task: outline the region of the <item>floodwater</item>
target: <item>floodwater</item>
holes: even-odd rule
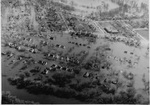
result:
[[[95,49],[100,46],[104,45],[110,47],[112,50],[106,53],[110,56],[112,57],[108,59],[113,62],[113,68],[116,70],[131,72],[135,75],[135,86],[137,89],[142,88],[144,86],[141,79],[144,73],[148,81],[148,76],[149,72],[147,68],[149,65],[149,57],[145,55],[146,51],[146,47],[145,46],[140,49],[138,48],[130,47],[122,43],[112,42],[102,39],[101,38],[97,39],[96,43],[88,43],[88,41],[84,38],[72,38],[69,34],[65,33],[61,34],[62,33],[45,33],[50,36],[54,37],[54,40],[48,40],[49,44],[48,46],[42,47],[42,51],[45,52],[58,52],[63,54],[61,55],[65,55],[69,56],[78,54],[82,51],[88,52],[89,54],[83,60],[83,62],[87,60],[95,53]],[[23,64],[21,61],[16,67],[12,67],[12,65],[9,65],[10,61],[15,59],[16,57],[21,54],[30,55],[37,61],[43,59],[47,61],[41,54],[43,52],[40,52],[37,54],[28,53],[24,52],[19,52],[11,48],[6,47],[6,48],[2,47],[2,52],[8,51],[9,50],[15,53],[17,55],[16,56],[11,58],[8,60],[6,60],[6,57],[2,56],[2,90],[5,91],[10,91],[12,95],[13,95],[20,99],[38,102],[46,104],[47,103],[54,103],[58,104],[61,103],[67,104],[72,103],[78,104],[78,103],[82,104],[83,103],[79,101],[74,99],[70,99],[60,98],[50,95],[37,95],[29,94],[26,90],[22,89],[18,89],[14,86],[10,85],[7,80],[9,77],[13,77],[17,74],[18,74],[20,68],[21,68]],[[86,0],[89,2],[85,2],[85,0],[76,0],[75,2],[78,4],[83,4],[89,6],[96,6],[101,5],[101,1],[99,0]],[[120,62],[118,61],[119,57],[120,59],[127,58],[125,59],[130,59],[136,64],[132,67],[131,67],[125,62]],[[38,24],[35,20],[35,14],[32,8],[31,11],[31,19],[34,25],[36,30],[38,29]],[[59,44],[64,45],[65,49],[49,47],[53,44],[54,45]],[[37,37],[33,37],[33,42],[31,43],[37,44],[40,40],[44,40]],[[107,4],[111,5],[109,9],[117,8],[117,5],[110,2]],[[86,46],[78,46],[74,44],[69,44],[68,41],[81,44],[86,44]],[[8,17],[7,16],[11,8],[7,9],[6,9],[4,18]],[[84,8],[77,6],[80,8],[77,8],[85,11],[92,12],[93,10],[94,9],[89,10],[83,9]],[[52,62],[48,62],[48,66],[54,63],[58,64],[57,60]],[[38,65],[33,65],[29,67],[29,71],[30,70],[35,66],[40,66]],[[7,20],[6,22],[3,18],[3,25],[7,25]],[[149,36],[147,37],[148,33],[144,31],[147,38],[149,38]],[[92,48],[87,48],[87,46],[89,46]],[[71,52],[70,49],[74,49]],[[124,51],[128,51],[125,54]],[[79,55],[78,58],[82,58]],[[133,52],[133,54],[129,53]],[[140,33],[143,34],[143,32]]]
[[[149,40],[149,30],[145,29],[147,30],[136,30],[136,32],[137,32],[147,40]]]
[[[79,101],[74,99],[67,99],[59,98],[54,96],[48,95],[36,95],[30,94],[26,91],[22,89],[16,89],[15,86],[10,85],[7,80],[7,79],[10,75],[11,77],[15,76],[18,73],[20,68],[21,68],[23,63],[21,61],[20,64],[18,66],[14,67],[14,69],[10,68],[13,66],[9,65],[7,64],[9,64],[11,60],[15,59],[15,57],[10,58],[12,59],[6,60],[5,61],[5,57],[1,57],[3,58],[2,61],[2,75],[6,75],[8,76],[3,76],[2,79],[3,83],[2,81],[2,90],[5,91],[10,91],[12,95],[13,95],[19,98],[20,99],[33,101],[43,103],[58,103],[56,104],[62,103],[66,103],[64,104],[69,103],[67,104],[72,103],[81,103],[79,104],[83,103]],[[67,48],[69,47],[76,46],[74,45],[68,44],[68,40],[75,41],[71,38],[66,37],[66,35],[60,36],[62,35],[58,36],[59,35],[58,33],[56,40],[55,40],[52,42],[55,46],[55,44],[59,44],[67,46]],[[39,60],[43,58],[44,57],[40,54],[31,54],[34,59],[38,61]],[[5,48],[2,48],[2,52],[6,50],[7,52],[7,49],[8,49],[13,52],[17,55],[21,54],[23,53],[20,53],[13,49],[8,48],[4,49]],[[84,41],[80,39],[81,40],[76,41],[77,42],[87,43],[87,42],[85,39]],[[34,38],[34,43],[38,43],[40,41],[36,39],[38,38]],[[48,51],[48,48],[47,47],[43,47],[43,50]],[[50,65],[54,63],[58,63],[54,61],[55,62],[49,62],[48,65]],[[68,49],[67,49],[62,52],[65,53],[66,53]],[[29,69],[30,71],[33,66],[30,66]],[[54,51],[56,50],[54,49],[53,49]],[[59,48],[58,51],[60,50]],[[75,51],[77,51],[76,49]],[[38,66],[40,66],[39,64]]]
[[[121,43],[114,43],[113,45],[112,43],[113,54],[111,54],[117,57],[115,58],[125,58],[132,61],[133,63],[133,67],[127,67],[129,66],[125,63],[120,63],[119,61],[115,60],[113,60],[116,66],[113,67],[119,70],[130,72],[134,74],[135,76],[135,87],[136,89],[143,88],[144,86],[142,81],[143,73],[144,75],[145,73],[147,82],[149,78],[149,69],[146,67],[149,67],[149,57],[147,56],[146,55],[147,50],[146,49],[147,47],[146,46],[141,49],[136,48],[127,46],[125,44]],[[124,51],[127,51],[127,53],[124,53]]]
[[[25,100],[29,100],[42,103],[83,103],[79,101],[74,99],[64,99],[49,95],[50,96],[44,95],[36,95],[30,94],[24,90],[20,89],[16,89],[15,86],[12,86],[8,83],[7,78],[9,77],[13,77],[17,74],[18,74],[20,68],[22,67],[23,63],[21,62],[16,66],[14,67],[11,65],[8,64],[17,57],[17,55],[23,54],[28,55],[30,55],[37,61],[44,58],[43,57],[41,54],[42,53],[35,54],[27,53],[29,54],[23,52],[19,52],[14,49],[6,47],[7,48],[2,48],[2,52],[8,51],[8,50],[13,52],[14,54],[15,52],[15,57],[13,57],[8,60],[7,61],[5,57],[2,57],[2,76],[3,74],[2,81],[3,81],[2,88],[3,91],[10,91],[12,94],[13,95],[21,99]],[[56,34],[47,33],[52,37],[54,37],[54,40],[48,40],[48,42],[54,44],[52,45],[60,44],[65,46],[65,49],[57,48],[49,48],[49,46],[42,47],[42,51],[45,52],[61,52],[65,55],[70,56],[74,54],[78,54],[82,51],[90,52],[89,53],[89,54],[85,60],[89,58],[93,54],[95,49],[102,43],[101,41],[97,41],[95,45],[93,44],[88,43],[88,42],[84,37],[83,39],[79,38],[74,38],[69,35],[70,34],[66,34],[54,33]],[[33,43],[37,44],[40,40],[44,40],[42,39],[37,38],[39,37],[35,37],[31,39],[33,39]],[[82,46],[78,46],[74,44],[70,44],[68,43],[69,41],[81,44],[86,44],[86,46],[84,47]],[[50,63],[49,61],[47,65],[52,65],[53,63],[58,64],[58,62],[56,61],[51,61]],[[39,66],[41,65],[35,64],[37,65],[30,66],[26,71],[30,70],[35,66]],[[74,47],[73,51],[69,52],[67,52],[71,49],[69,48],[73,48]],[[87,48],[87,46],[91,46],[92,47],[91,49]],[[43,69],[45,68],[41,66],[42,68]],[[53,73],[49,74],[52,75]],[[80,58],[79,56],[78,58]]]
[[[42,47],[43,51],[48,52],[48,51],[61,52],[64,54],[62,55],[66,54],[67,56],[75,54],[75,55],[81,53],[79,52],[84,51],[89,52],[88,56],[83,60],[88,60],[90,56],[91,56],[95,53],[95,49],[100,46],[105,45],[111,48],[112,50],[107,53],[107,55],[112,57],[108,60],[112,61],[114,69],[123,71],[132,72],[135,76],[135,85],[136,89],[139,89],[144,87],[143,83],[142,82],[142,77],[144,73],[146,77],[146,80],[148,80],[148,71],[147,66],[148,68],[149,61],[148,56],[147,58],[145,54],[146,52],[146,47],[142,47],[141,49],[132,47],[130,47],[122,43],[114,42],[110,42],[104,39],[98,38],[100,39],[97,39],[96,43],[88,43],[88,41],[84,38],[74,38],[69,35],[70,34],[62,33],[64,34],[57,33],[53,34],[49,33],[50,34],[48,35],[55,36],[55,39],[50,41],[50,40],[47,42],[52,43],[55,45],[58,44],[64,45],[66,49],[52,48],[50,50],[48,46]],[[8,83],[7,78],[10,76],[14,76],[19,72],[19,68],[21,68],[22,62],[20,62],[20,64],[12,69],[11,67],[13,66],[9,65],[7,64],[9,64],[11,60],[15,59],[15,57],[8,60],[5,60],[5,57],[2,56],[2,90],[5,91],[10,91],[12,94],[13,95],[21,99],[25,100],[29,100],[42,103],[83,103],[79,101],[74,99],[64,99],[49,95],[36,95],[30,94],[24,90],[22,89],[16,89],[16,87],[14,86],[12,86]],[[138,64],[135,64],[134,67],[128,67],[128,64],[124,62],[125,63],[121,63],[117,60],[120,58],[123,58],[130,59],[134,62],[138,62]],[[32,54],[30,53],[35,60],[39,60],[43,58],[43,57],[40,53],[38,54]],[[17,55],[22,54],[11,48],[2,48],[2,52],[9,49]],[[72,42],[86,44],[87,46],[79,46],[72,44],[67,43],[70,41]],[[41,39],[36,38],[32,38],[34,39],[33,41],[34,43],[38,43]],[[57,64],[59,62],[52,61],[54,62],[48,62],[48,65],[55,63]],[[74,47],[74,49],[70,52],[68,53],[69,49]],[[30,69],[35,66],[32,66],[28,68]],[[86,47],[89,46],[91,46],[90,50],[89,48]],[[127,53],[124,53],[124,51],[127,51]],[[132,55],[131,53],[132,51]]]

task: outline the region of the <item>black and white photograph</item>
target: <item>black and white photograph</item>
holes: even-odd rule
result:
[[[146,105],[150,104],[149,74],[149,0],[1,0],[1,100],[1,104],[146,104]]]

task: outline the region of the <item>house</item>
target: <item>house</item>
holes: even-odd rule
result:
[[[56,69],[61,69],[61,66],[57,66]]]
[[[40,60],[38,63],[42,65],[47,65],[47,62],[45,61]]]
[[[45,70],[40,73],[44,74],[48,74],[49,71],[47,69],[43,69]]]
[[[65,49],[65,46],[61,45],[60,48]]]
[[[61,57],[58,55],[56,55],[55,58],[58,59]]]
[[[73,69],[67,68],[67,70],[65,71],[72,72],[73,72]]]
[[[90,77],[90,73],[87,72],[82,76],[86,78],[89,77]]]
[[[51,66],[52,68],[56,68],[58,66],[56,64],[52,64]]]
[[[59,69],[66,71],[68,69],[66,67],[62,67]]]

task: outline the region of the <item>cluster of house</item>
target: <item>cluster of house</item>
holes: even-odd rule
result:
[[[21,61],[22,59],[24,64],[26,64],[19,70],[24,70],[28,68],[30,64],[35,64],[36,63],[40,64],[44,66],[45,66],[49,63],[46,61],[40,60],[36,62],[32,57],[27,57],[23,55],[18,55],[17,60],[20,60]],[[73,72],[73,69],[66,67],[61,66],[54,64],[53,63],[50,67],[46,67],[41,73],[41,74],[45,74],[44,75],[49,73],[51,71],[61,70],[71,72]],[[35,66],[34,68],[29,71],[34,74],[40,72],[41,70],[42,69],[38,66]],[[86,77],[91,77],[92,74],[87,72],[85,73],[84,73],[83,77],[88,78]],[[7,53],[1,53],[4,55],[13,56],[13,53],[9,52],[5,52]],[[64,60],[65,58],[68,62],[72,59],[68,57],[62,58],[64,57],[61,57],[64,62]],[[51,54],[48,54],[47,56],[51,56],[51,57],[55,55]],[[57,58],[59,58],[59,56],[57,55],[54,56]],[[12,63],[16,61],[16,60],[12,60]]]
[[[111,36],[113,35],[109,36],[105,36],[105,38],[111,41],[117,42],[116,41],[125,43],[126,45],[133,46],[137,47],[140,46],[140,41],[133,39],[123,38],[116,36]]]
[[[72,44],[79,46],[85,46],[83,47],[87,46],[87,48],[92,48],[89,46],[86,45],[88,44],[84,44],[75,42],[68,41],[70,42],[67,43]]]
[[[77,31],[79,32],[70,31],[70,35],[72,36],[85,37],[97,38],[97,35],[95,35],[92,33],[85,31],[87,32]]]
[[[65,67],[60,66],[55,64],[53,64],[49,67],[47,67],[40,73],[44,74],[48,74],[50,70],[51,71],[62,70],[64,71],[73,72],[73,69]]]
[[[121,63],[130,65],[134,66],[138,64],[138,59],[136,60],[132,60],[125,57],[124,58],[120,58],[115,56],[107,56],[108,59],[112,59],[116,61],[119,61]],[[133,54],[132,51],[130,54],[134,55]],[[125,53],[127,53],[126,50]]]
[[[54,54],[48,53],[43,55],[47,58],[45,59],[52,60],[52,59],[64,61],[70,63],[77,64],[77,65],[81,62],[79,60],[72,57],[68,57],[67,55],[67,57],[61,56],[57,54]]]
[[[40,45],[47,46],[48,44],[48,42],[41,40],[40,43]],[[56,44],[55,46],[56,48],[60,48],[65,49],[65,46],[64,45]],[[53,38],[54,37],[50,37],[52,41]]]
[[[64,45],[56,44],[55,46],[56,48],[60,48],[65,49],[65,46]]]
[[[28,38],[30,37],[24,38],[26,37],[22,37],[23,42],[24,41],[30,42],[34,39]]]
[[[70,72],[74,72],[74,69],[60,66],[55,64],[53,64],[49,67],[47,67],[40,73],[46,75],[47,74],[51,71],[61,70],[64,71]],[[93,74],[88,72],[85,72],[83,75],[84,78],[89,78],[93,76]],[[36,69],[35,73],[37,71]],[[39,71],[39,70],[38,69],[38,71]]]
[[[5,52],[1,52],[1,55],[4,55],[2,56],[7,55],[7,57],[11,57],[14,56],[14,53],[13,53],[9,51]]]
[[[22,42],[20,43],[21,45],[17,44],[15,42],[8,42],[8,43],[6,43],[6,46],[10,47],[10,48],[15,48],[16,50],[20,52],[25,52],[25,51],[28,51],[34,54],[36,53],[39,51],[37,49],[35,49],[37,46],[36,45],[33,45],[33,46],[28,44],[28,43],[24,43]],[[31,38],[23,38],[22,40],[25,40],[27,41],[30,42],[32,39]],[[30,47],[29,49],[26,49],[25,47]],[[24,48],[23,46],[25,46]],[[18,43],[18,42],[17,42]],[[22,45],[23,45],[23,46]]]
[[[20,46],[19,47],[16,43],[12,43],[10,42],[6,45],[9,46],[11,48],[15,48],[17,50],[21,52],[25,51],[26,49]]]

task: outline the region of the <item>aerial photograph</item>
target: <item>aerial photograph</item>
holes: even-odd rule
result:
[[[149,0],[1,0],[1,89],[1,104],[146,104],[150,104],[149,74]]]

